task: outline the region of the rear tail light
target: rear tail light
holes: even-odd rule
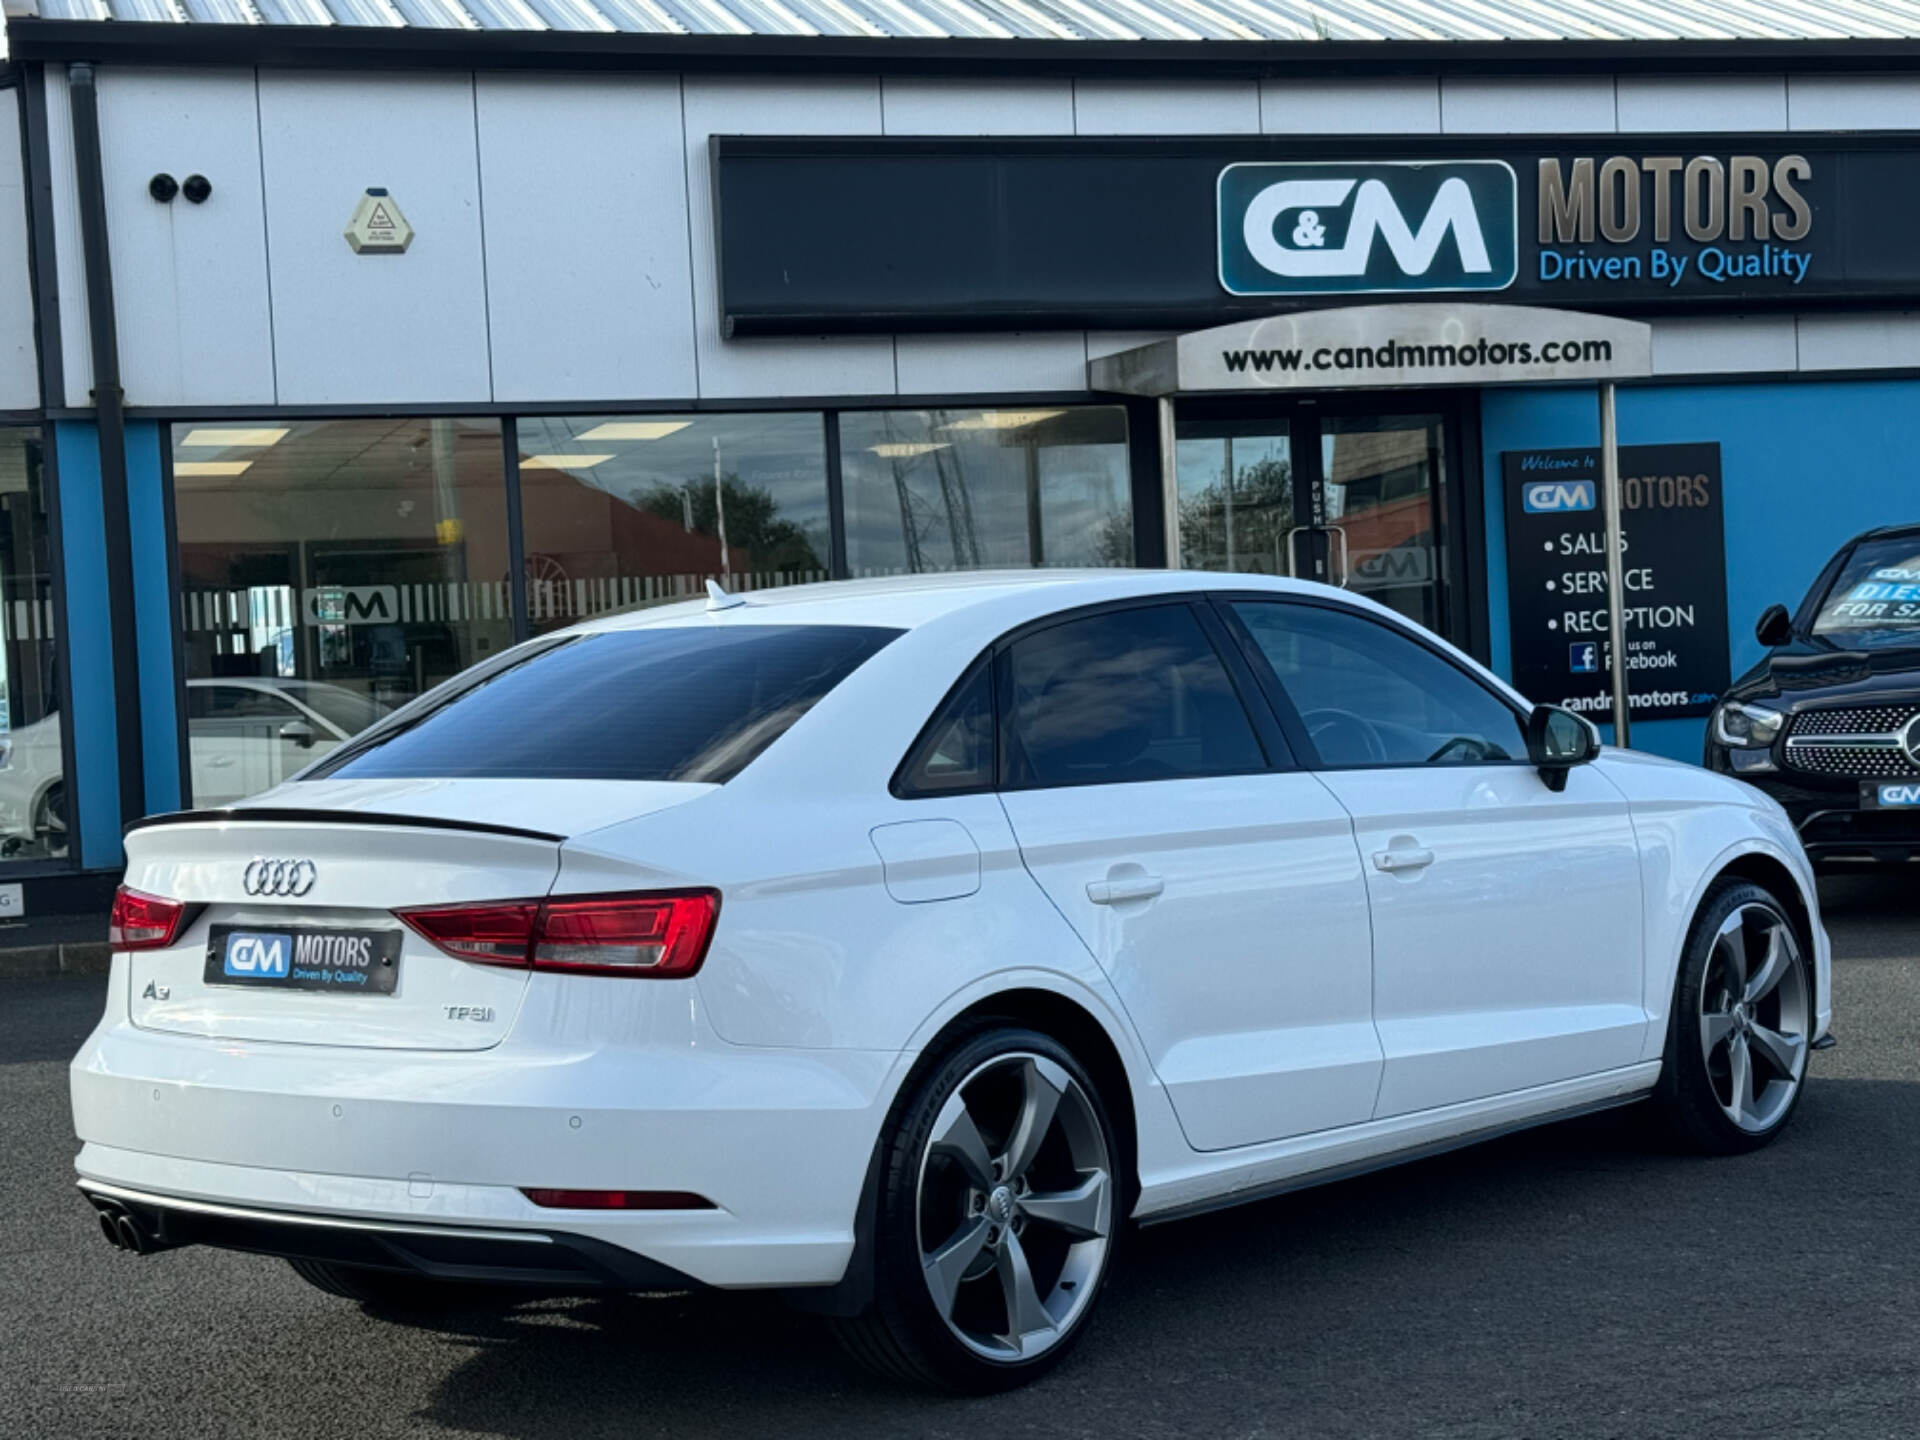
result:
[[[402,921],[450,956],[481,963],[579,973],[680,979],[696,973],[704,959],[720,905],[717,891],[696,891],[420,908],[395,912]]]
[[[109,918],[109,947],[116,951],[138,951],[169,947],[185,927],[191,907],[186,902],[150,895],[122,885],[116,891]]]

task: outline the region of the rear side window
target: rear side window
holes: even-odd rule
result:
[[[1174,604],[1102,612],[1048,628],[1014,641],[1006,657],[1007,784],[1020,789],[1145,781],[1252,772],[1266,768],[1266,757],[1224,664],[1188,605]]]
[[[937,710],[897,774],[892,787],[895,796],[905,799],[993,789],[996,779],[995,724],[990,662],[985,657],[977,662]]]
[[[589,633],[529,656],[357,749],[335,766],[319,766],[308,778],[525,778],[721,782],[732,778],[855,669],[901,632],[877,627],[768,625],[667,627]]]

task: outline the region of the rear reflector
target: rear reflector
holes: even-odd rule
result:
[[[480,963],[590,974],[682,979],[695,973],[703,962],[720,904],[717,891],[700,891],[588,897],[410,909],[396,912],[398,918],[449,955]]]
[[[718,1208],[705,1197],[689,1192],[661,1191],[620,1191],[526,1188],[522,1192],[536,1205],[546,1208],[641,1211],[710,1210]]]
[[[116,891],[109,918],[109,947],[117,951],[137,951],[164,948],[171,945],[185,925],[190,907],[184,902],[151,895],[121,885]]]

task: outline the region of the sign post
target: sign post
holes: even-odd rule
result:
[[[1610,656],[1610,677],[1615,744],[1622,749],[1630,746],[1630,727],[1625,624],[1624,546],[1618,449],[1615,385],[1609,380],[1599,385],[1602,484],[1607,566]]]

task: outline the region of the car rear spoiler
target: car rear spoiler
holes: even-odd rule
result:
[[[422,815],[404,815],[346,810],[240,806],[166,813],[142,818],[125,826],[122,837],[136,831],[168,825],[247,822],[291,824],[341,824],[419,828],[499,835],[559,843],[569,838],[561,834],[499,824]]]

